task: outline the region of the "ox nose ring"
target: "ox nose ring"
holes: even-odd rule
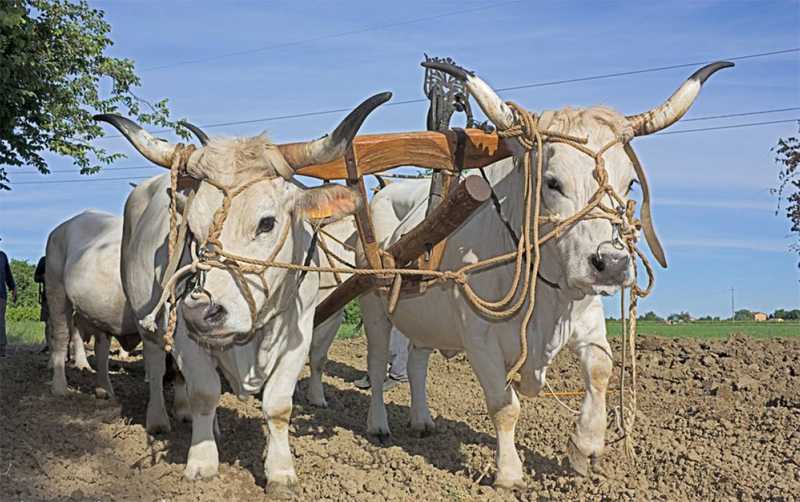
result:
[[[600,252],[602,248],[606,245],[610,245],[614,248],[618,250],[624,250],[624,245],[620,239],[616,236],[612,239],[601,242],[596,249],[595,258],[599,261],[603,260]]]

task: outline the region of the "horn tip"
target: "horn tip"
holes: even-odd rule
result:
[[[422,66],[428,69],[442,71],[451,75],[461,80],[467,80],[469,77],[474,76],[474,72],[469,71],[459,66],[443,62],[431,60],[433,61],[426,61],[421,63]]]
[[[733,67],[735,66],[735,63],[728,61],[719,61],[706,65],[695,72],[689,79],[699,81],[700,84],[704,84],[707,79],[712,75],[718,71],[722,69]]]

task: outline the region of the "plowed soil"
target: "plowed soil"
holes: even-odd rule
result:
[[[739,335],[723,341],[644,337],[639,337],[639,410],[636,423],[636,464],[627,464],[619,442],[608,447],[603,467],[606,476],[579,477],[570,470],[563,451],[575,418],[551,397],[525,399],[515,439],[525,465],[528,489],[521,492],[495,491],[490,485],[493,474],[494,434],[477,381],[463,355],[448,361],[434,354],[429,373],[429,402],[438,430],[429,438],[414,438],[406,425],[410,402],[407,384],[387,393],[389,419],[394,435],[394,446],[384,448],[371,444],[364,435],[369,396],[351,385],[366,368],[366,340],[337,341],[332,348],[325,381],[329,409],[316,409],[301,399],[294,407],[290,439],[300,482],[298,499],[342,501],[593,500],[776,500],[800,500],[800,339],[755,340]],[[67,399],[50,397],[46,359],[28,346],[14,346],[8,359],[0,360],[0,498],[4,500],[112,500],[265,501],[263,461],[266,449],[266,427],[256,398],[241,404],[229,392],[223,395],[220,411],[220,477],[193,483],[181,477],[191,437],[190,424],[174,423],[171,435],[149,439],[144,429],[147,393],[142,358],[112,359],[112,379],[118,396],[114,402],[94,398],[94,374],[71,369],[67,378],[74,391]],[[561,353],[548,376],[556,390],[580,390],[583,384],[573,355]],[[566,405],[579,408],[581,397],[565,397]],[[611,425],[606,438],[612,442],[618,435]],[[300,383],[305,396],[306,373]],[[609,397],[609,409],[616,403],[616,397]],[[618,355],[619,342],[611,344]]]

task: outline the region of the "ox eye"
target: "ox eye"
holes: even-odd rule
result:
[[[271,232],[274,228],[276,222],[275,217],[269,216],[267,217],[263,217],[260,221],[257,228],[256,235]]]
[[[547,180],[547,185],[549,189],[559,192],[562,195],[564,195],[563,189],[561,185],[556,178],[550,178],[548,179]]]
[[[630,193],[635,187],[635,186],[638,182],[638,180],[634,179],[632,179],[628,187],[628,192]]]

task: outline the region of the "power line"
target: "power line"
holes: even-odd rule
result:
[[[800,110],[800,107],[785,108],[729,114],[699,117],[694,118],[682,119],[681,122],[699,121],[746,116],[758,115]],[[158,166],[148,165],[150,166],[137,166],[115,167],[104,167],[102,171],[130,170],[151,169],[157,169]],[[81,170],[71,169],[64,169],[60,170],[51,170],[50,173],[79,173]],[[37,175],[41,173],[34,171],[32,172],[12,172],[7,174],[16,175]],[[668,134],[673,134],[682,132],[684,131],[673,131]],[[778,123],[781,121],[776,121],[771,123]],[[205,128],[210,126],[201,126]],[[741,127],[739,126],[730,126],[733,127]]]
[[[732,114],[711,116],[692,118],[685,119],[681,119],[682,124],[684,122],[699,121],[717,119],[735,117],[756,115],[776,113],[791,111],[800,110],[800,107],[792,107],[790,108],[776,109]]]
[[[114,167],[113,166],[107,167],[103,167],[101,171],[133,170],[150,169],[157,169],[161,167],[153,165],[149,165],[147,166],[136,166]],[[57,170],[50,170],[48,174],[59,173],[80,173],[80,169],[61,169]],[[11,172],[6,174],[15,175],[36,175],[43,174],[35,170],[30,172]]]
[[[782,123],[795,122],[800,121],[800,118],[792,119],[750,123],[733,125],[691,129],[677,131],[656,133],[650,136],[656,136],[670,134],[701,132],[716,130],[758,126]],[[130,180],[141,179],[146,179],[150,177],[143,177],[119,178],[95,179],[85,179],[58,181],[42,181],[20,182],[13,182],[12,185],[34,184],[47,183],[64,183],[79,182],[102,181]]]
[[[498,88],[494,90],[501,92],[571,83],[604,79],[630,75],[662,71],[679,68],[700,66],[714,61],[702,61],[661,67],[575,78]],[[210,128],[266,122],[350,112],[353,108],[338,108],[328,110],[277,116],[237,121],[200,125],[203,128]],[[800,52],[800,48],[789,49],[725,58],[730,61],[765,57],[787,53]],[[427,102],[428,98],[421,98],[401,101],[389,102],[383,107],[396,106],[418,103]],[[173,132],[172,128],[149,131],[154,134],[169,132]],[[107,139],[123,137],[120,133],[95,139]],[[684,121],[697,120],[695,119],[687,119]]]
[[[41,184],[71,183],[80,182],[96,182],[119,181],[124,181],[137,180],[148,179],[153,176],[144,176],[142,177],[125,177],[115,178],[93,179],[62,180],[58,181],[40,181],[18,182],[12,182],[11,185],[13,186],[18,185]]]
[[[677,69],[681,68],[698,66],[712,63],[720,60],[710,60],[660,67],[599,75],[539,83],[529,84],[509,87],[496,89],[498,91],[506,91],[548,86],[602,79],[639,74]],[[788,49],[768,52],[748,55],[723,58],[723,60],[732,61],[764,57],[795,52],[799,52],[800,48]]]
[[[328,40],[358,34],[417,23],[420,22],[451,17],[510,5],[524,2],[525,0],[516,0],[507,2],[469,9],[404,21],[350,31],[302,40],[277,44],[260,48],[238,51],[220,55],[201,58],[163,65],[139,70],[142,72],[153,71],[180,66],[221,59],[271,50],[281,48]]]
[[[686,133],[706,131],[750,127],[774,124],[793,122],[799,122],[800,118],[793,119],[781,120],[732,125],[701,128],[680,130],[676,131],[669,131],[657,133],[653,136],[660,135],[677,134]]]

